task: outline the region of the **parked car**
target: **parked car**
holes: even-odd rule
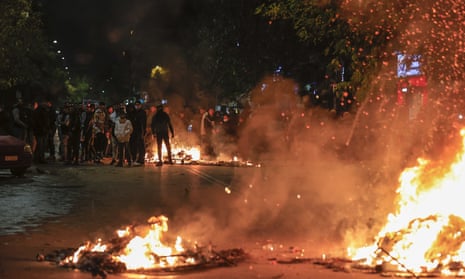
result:
[[[10,169],[11,173],[16,176],[23,176],[26,171],[32,164],[32,149],[30,145],[23,141],[15,137],[8,135],[0,135],[0,169]]]

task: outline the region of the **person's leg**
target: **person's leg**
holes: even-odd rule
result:
[[[169,164],[173,164],[172,157],[171,147],[169,138],[169,134],[165,134],[167,135],[164,135],[164,139],[163,139],[167,150],[168,160]]]
[[[145,152],[146,154],[145,146],[145,142],[144,137],[140,137],[138,140],[138,156],[139,156],[137,161],[139,162],[137,163],[144,164],[145,162]]]
[[[112,160],[112,164],[116,162],[118,158],[118,143],[116,137],[115,138],[112,134],[111,139]]]
[[[124,144],[126,143],[122,143],[118,142],[117,146],[118,152],[118,159],[117,166],[121,167],[123,166],[123,162],[124,158],[123,156],[125,152],[125,148]]]
[[[163,139],[161,135],[159,134],[157,134],[157,149],[158,161],[157,165],[161,165],[163,162],[162,151],[162,147]]]
[[[129,167],[130,166],[132,165],[133,158],[132,160],[132,153],[130,151],[129,143],[127,142],[125,143],[124,144],[124,151],[123,151],[126,156],[127,162]]]

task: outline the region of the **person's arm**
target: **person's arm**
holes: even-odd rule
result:
[[[26,124],[22,121],[20,120],[20,116],[19,109],[15,108],[14,110],[13,108],[12,115],[13,113],[13,118],[14,122],[24,128],[27,128],[27,124]]]
[[[128,122],[127,126],[127,130],[129,135],[132,134],[133,130],[133,126],[131,121],[129,120],[125,120]]]

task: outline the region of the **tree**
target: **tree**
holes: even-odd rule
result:
[[[298,38],[292,31],[292,26],[283,21],[272,22],[256,14],[255,10],[261,1],[242,0],[238,1],[226,0],[210,0],[204,1],[189,2],[190,17],[184,18],[186,25],[184,36],[184,45],[187,50],[185,57],[189,65],[196,65],[192,72],[196,73],[202,89],[215,95],[218,102],[234,99],[240,95],[251,91],[265,76],[272,75],[276,69],[281,68],[287,73],[298,76],[304,67],[318,67],[317,59],[308,55],[307,46],[299,42]]]
[[[56,57],[49,45],[43,32],[42,25],[41,16],[34,8],[31,0],[5,0],[0,2],[0,61],[0,90],[5,91],[15,88],[21,88],[27,90],[33,88],[41,92],[50,91],[51,87],[64,87],[61,85],[57,85],[57,80],[63,81],[64,76],[63,71],[57,68]]]
[[[281,0],[277,1],[267,1],[257,8],[257,13],[273,20],[286,20],[292,22],[295,32],[303,42],[312,47],[315,56],[323,57],[319,62],[326,64],[325,73],[335,81],[348,81],[353,88],[359,88],[370,79],[370,74],[380,67],[381,57],[386,54],[384,50],[387,42],[386,31],[381,28],[375,31],[352,26],[350,20],[344,16],[342,1],[310,1],[288,0]],[[344,69],[344,78],[341,74]]]
[[[90,87],[89,80],[85,77],[77,77],[70,81],[66,81],[66,86],[68,94],[67,93],[67,98],[69,102],[76,103],[80,103],[85,99],[89,97]]]

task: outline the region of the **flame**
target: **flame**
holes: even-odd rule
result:
[[[463,198],[465,194],[465,160],[463,155],[465,151],[465,128],[460,131],[462,138],[462,150],[455,157],[454,161],[448,166],[443,166],[444,162],[434,162],[419,158],[416,166],[405,169],[399,179],[400,184],[397,190],[398,198],[398,207],[396,212],[387,216],[387,222],[375,239],[375,243],[370,246],[348,251],[351,258],[355,260],[364,259],[366,264],[373,265],[388,263],[399,270],[418,274],[424,272],[436,272],[445,275],[465,275],[465,206],[463,206]]]
[[[172,247],[166,245],[162,242],[163,234],[168,231],[168,218],[162,215],[157,217],[150,217],[148,221],[149,225],[149,229],[143,236],[134,234],[130,227],[116,231],[117,236],[121,239],[128,239],[127,244],[117,253],[112,253],[112,257],[114,261],[120,262],[125,264],[127,270],[151,269],[168,267],[176,265],[189,264],[193,264],[196,260],[190,257],[179,257],[179,254],[185,251],[182,242],[182,238],[178,236],[175,243]],[[65,259],[61,264],[72,263],[78,263],[82,256],[89,252],[108,252],[109,246],[103,244],[100,238],[95,244],[87,243],[78,248],[73,255]]]
[[[171,146],[172,156],[172,161],[179,163],[188,163],[193,161],[195,162],[200,160],[201,155],[200,151],[200,147],[193,146],[175,145],[174,144]],[[155,162],[159,161],[156,145],[155,145],[153,151],[146,153],[146,158],[144,159],[148,162]],[[167,156],[167,150],[165,145],[162,145],[162,156]]]

